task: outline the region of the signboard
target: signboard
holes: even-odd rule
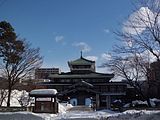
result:
[[[36,101],[51,101],[51,98],[36,98]]]

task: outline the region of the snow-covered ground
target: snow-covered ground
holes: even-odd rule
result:
[[[83,120],[160,120],[160,110],[154,111],[142,110],[136,111],[138,110],[129,110],[122,113],[119,113],[108,110],[94,111],[72,111],[67,109],[69,109],[74,106],[70,105],[72,104],[61,103],[60,105],[59,103],[59,113],[57,114],[49,114],[43,113],[39,114],[30,112],[1,112],[0,115],[0,120],[76,120],[74,119]],[[23,95],[29,94],[24,91],[16,91],[12,92],[15,93],[12,98],[11,101],[12,101],[11,104],[13,106],[20,106],[18,99]],[[152,101],[160,102],[158,99],[153,99]],[[138,101],[138,103],[142,103],[140,102]],[[137,103],[137,100],[136,102],[133,103]]]
[[[143,110],[139,111],[133,110],[126,111],[122,113],[116,113],[108,110],[105,110],[101,111],[90,112],[76,111],[72,111],[64,113],[57,114],[37,114],[29,112],[14,112],[0,113],[0,120],[78,120],[76,119],[81,120],[160,120],[160,111],[149,111]]]
[[[20,100],[20,98],[24,98],[23,102],[25,102],[25,101],[27,98],[29,93],[24,90],[21,91],[17,90],[13,90],[11,95],[10,106],[12,107],[16,107],[14,106],[19,107],[21,106],[18,100]],[[7,104],[7,98],[3,101],[2,106],[6,106]],[[6,89],[6,91],[7,91],[7,90]]]
[[[65,113],[67,114],[58,114],[58,116],[54,118],[57,120],[62,120],[77,119],[83,119],[90,120],[88,119],[94,120],[98,120],[102,118],[108,118],[106,117],[114,114],[116,113],[114,112],[109,110],[106,110],[102,111],[91,111],[93,112],[85,111],[70,111]]]

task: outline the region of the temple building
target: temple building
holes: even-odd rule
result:
[[[71,61],[67,62],[70,69],[70,71],[65,73],[61,72],[62,73],[51,74],[48,76],[49,82],[43,82],[38,84],[38,86],[42,86],[49,89],[56,89],[58,92],[58,98],[60,102],[62,102],[66,101],[70,103],[75,106],[78,105],[84,105],[89,106],[91,105],[97,109],[103,108],[107,108],[110,109],[112,105],[112,102],[116,100],[123,100],[125,95],[126,95],[126,83],[120,82],[112,82],[111,80],[114,76],[114,74],[108,74],[100,73],[96,72],[96,68],[95,61],[93,61],[86,59],[81,55],[78,59]]]

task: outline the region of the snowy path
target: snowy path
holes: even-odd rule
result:
[[[97,120],[95,116],[93,116],[93,112],[89,112],[75,111],[71,111],[73,112],[68,112],[64,114],[59,114],[56,119],[59,120],[63,120],[76,119],[82,119],[80,120],[84,119],[83,120],[87,119],[88,120],[89,118],[95,120]]]
[[[115,113],[116,112],[112,112],[108,110],[104,111],[96,111],[96,112],[91,109],[91,108],[83,106],[75,106],[77,107],[73,107],[67,111],[67,112],[63,114],[59,114],[56,118],[56,120],[71,120],[69,119],[74,120],[74,119],[77,120],[98,120],[103,116],[107,116]]]
[[[94,110],[90,107],[86,106],[75,106],[70,108],[66,111],[90,111],[90,112]]]

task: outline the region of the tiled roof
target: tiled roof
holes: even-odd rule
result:
[[[69,64],[74,65],[90,65],[96,62],[94,61],[88,60],[82,57],[80,57],[80,58],[73,61],[69,61]]]
[[[105,74],[101,73],[93,72],[86,74],[74,74],[70,72],[66,73],[56,74],[50,74],[49,77],[52,78],[113,78],[114,76],[114,74]]]

